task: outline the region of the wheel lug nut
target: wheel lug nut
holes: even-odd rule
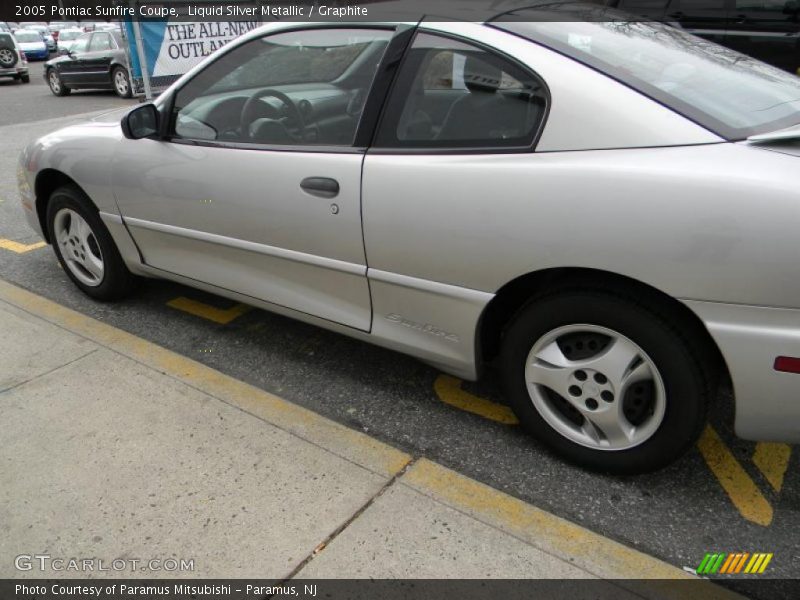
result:
[[[582,391],[580,387],[574,385],[569,387],[569,392],[572,396],[576,396],[576,397],[581,395]]]
[[[574,374],[575,378],[579,380],[580,381],[584,381],[587,379],[587,375],[585,371],[581,370],[577,370]]]
[[[606,383],[607,382],[607,378],[601,373],[597,373],[594,375],[594,379],[596,383],[601,384],[601,385]]]
[[[614,396],[612,392],[606,390],[601,392],[601,398],[606,402],[610,403],[614,401]]]
[[[590,410],[594,410],[598,408],[598,403],[595,399],[591,398],[590,398],[585,401],[585,403],[586,407]]]

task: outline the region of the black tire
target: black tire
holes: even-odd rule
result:
[[[92,298],[103,301],[117,300],[130,294],[135,287],[136,279],[126,267],[110,234],[100,217],[96,208],[84,193],[75,186],[68,185],[57,189],[51,194],[47,208],[47,225],[49,237],[59,262],[66,273],[79,289]],[[70,209],[83,218],[89,226],[102,258],[103,266],[103,277],[99,284],[92,286],[85,283],[76,277],[62,253],[62,247],[57,238],[55,221],[56,215],[63,209]]]
[[[56,70],[51,68],[47,72],[47,77],[48,85],[52,93],[57,96],[62,97],[70,94],[71,90],[64,84]]]
[[[28,74],[24,74],[20,76],[20,79],[23,84],[29,84],[30,82],[30,75]]]
[[[563,289],[535,298],[513,319],[503,339],[499,367],[509,403],[526,431],[544,442],[565,458],[588,469],[615,474],[632,474],[657,470],[675,461],[694,445],[704,426],[712,393],[713,372],[703,359],[702,345],[674,328],[666,318],[650,308],[637,302],[634,296],[602,290]],[[599,326],[621,334],[640,347],[655,366],[663,382],[665,405],[663,418],[652,435],[634,447],[615,450],[593,448],[569,438],[550,425],[533,403],[526,381],[525,371],[529,353],[537,341],[560,327],[579,324]],[[578,411],[573,408],[565,408],[569,403],[552,396],[546,389],[543,395],[553,399],[555,410]],[[625,403],[627,398],[614,400]]]
[[[130,98],[132,95],[132,88],[129,75],[126,68],[119,66],[115,66],[111,72],[111,78],[113,87],[117,95],[122,98]]]

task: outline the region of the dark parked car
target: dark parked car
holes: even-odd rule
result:
[[[695,34],[726,46],[793,73],[800,74],[800,0],[595,0],[596,3],[603,4],[656,20],[664,20]]]
[[[123,40],[120,33],[112,31],[96,31],[84,34],[74,42],[67,53],[46,63],[44,76],[53,94],[60,96],[68,95],[73,89],[113,89],[120,97],[127,98],[131,96],[131,86]]]

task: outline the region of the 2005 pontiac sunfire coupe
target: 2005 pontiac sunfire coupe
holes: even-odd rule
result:
[[[610,473],[655,469],[674,460],[698,438],[719,381],[730,376],[735,394],[736,432],[745,439],[800,441],[800,281],[797,258],[800,208],[800,79],[664,25],[618,21],[590,22],[522,12],[482,23],[362,24],[269,24],[235,41],[183,77],[152,104],[59,131],[30,144],[20,159],[21,200],[30,223],[51,244],[69,277],[89,296],[105,301],[125,296],[137,275],[175,280],[408,353],[464,378],[477,378],[486,364],[497,366],[509,402],[527,430],[571,460]]]

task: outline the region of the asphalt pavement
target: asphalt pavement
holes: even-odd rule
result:
[[[64,97],[56,97],[51,93],[44,79],[45,61],[33,61],[29,63],[30,83],[25,85],[10,78],[0,78],[0,126],[30,122],[66,116],[73,114],[124,106],[136,102],[116,97],[112,92],[87,90],[75,91]]]
[[[50,248],[41,246],[24,223],[16,193],[15,172],[18,153],[27,141],[68,123],[78,114],[134,103],[120,100],[110,92],[78,93],[66,98],[53,98],[33,64],[31,85],[0,82],[0,278],[148,340],[392,445],[417,459],[426,458],[680,568],[695,569],[707,552],[770,552],[775,555],[753,596],[773,599],[790,593],[790,578],[800,578],[800,483],[797,450],[784,444],[756,444],[736,439],[732,431],[730,403],[724,393],[700,444],[680,462],[655,474],[626,478],[601,476],[567,464],[520,430],[504,405],[491,376],[479,384],[459,382],[413,359],[295,321],[171,283],[145,280],[134,297],[119,304],[97,304],[79,293],[60,268]],[[737,590],[741,576],[729,576],[722,583]]]

